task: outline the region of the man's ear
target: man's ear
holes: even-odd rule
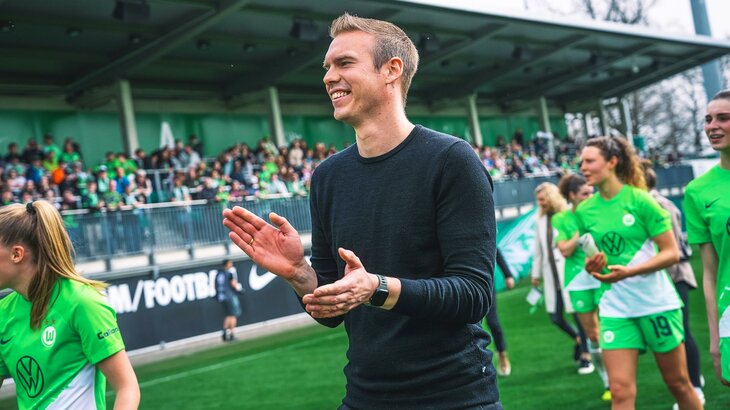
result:
[[[386,83],[390,84],[394,82],[403,75],[403,62],[401,58],[397,57],[393,57],[383,64],[382,71],[386,78]]]
[[[26,256],[26,251],[24,247],[20,245],[14,245],[11,249],[11,260],[15,263],[19,263],[23,261]]]

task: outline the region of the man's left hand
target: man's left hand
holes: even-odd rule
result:
[[[358,257],[351,251],[339,248],[339,254],[346,264],[343,278],[333,283],[319,287],[311,294],[304,295],[303,300],[306,310],[313,318],[328,318],[343,315],[358,306],[368,301],[378,286],[378,281],[376,276],[366,271]]]

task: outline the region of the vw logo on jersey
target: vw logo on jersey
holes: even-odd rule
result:
[[[611,231],[605,234],[601,239],[601,250],[611,255],[615,256],[620,255],[624,251],[625,247],[625,240],[621,235],[616,232]]]
[[[635,218],[632,214],[628,213],[624,215],[622,221],[625,226],[630,226],[634,225],[635,221]]]
[[[603,339],[605,343],[609,343],[613,342],[615,338],[615,334],[611,331],[605,331],[603,334]]]
[[[29,398],[35,398],[43,391],[44,385],[44,377],[39,364],[32,356],[23,356],[18,361],[16,365],[16,373],[17,377],[16,382],[24,388]]]
[[[41,340],[44,346],[49,347],[53,346],[55,342],[56,336],[56,331],[55,327],[51,326],[49,326],[44,329],[41,339]]]

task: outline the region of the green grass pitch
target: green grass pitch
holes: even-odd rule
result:
[[[342,369],[345,364],[346,336],[342,327],[334,330],[315,326],[260,339],[231,344],[215,349],[136,368],[142,391],[141,409],[336,409],[343,395],[345,382]],[[513,369],[512,376],[498,379],[501,398],[505,409],[608,409],[611,405],[600,401],[602,386],[597,374],[579,376],[572,360],[572,342],[551,323],[543,309],[530,316],[525,299],[529,286],[524,282],[517,289],[498,295],[499,310],[506,336]],[[730,388],[723,387],[715,378],[708,352],[708,335],[702,290],[692,292],[690,301],[692,330],[701,352],[702,367],[706,382],[707,409],[726,409],[730,400]],[[637,408],[644,410],[669,410],[674,401],[662,381],[651,354],[644,354],[639,359]],[[14,401],[0,401],[0,409],[16,409]],[[701,271],[696,257],[693,261],[701,283]],[[112,408],[114,394],[108,393],[108,406]]]

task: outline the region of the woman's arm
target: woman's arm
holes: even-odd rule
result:
[[[712,243],[704,243],[700,245],[701,258],[703,263],[703,284],[706,306],[710,338],[710,352],[717,377],[725,385],[730,386],[730,381],[726,381],[722,378],[720,354],[719,349],[719,326],[717,296],[716,290],[717,284],[718,256]]]
[[[577,231],[571,239],[567,240],[557,241],[557,247],[561,253],[565,258],[569,258],[574,253],[577,248],[579,244],[579,235]]]
[[[679,251],[673,233],[671,229],[652,238],[659,248],[659,252],[655,256],[648,260],[633,266],[611,265],[607,267],[611,272],[605,275],[595,275],[593,276],[604,282],[611,283],[633,276],[655,272],[659,270],[670,266],[679,262]]]
[[[121,350],[113,355],[99,362],[97,365],[109,382],[112,388],[116,393],[116,397],[114,406],[114,410],[138,409],[140,401],[140,392],[137,379],[133,369],[125,351]]]

